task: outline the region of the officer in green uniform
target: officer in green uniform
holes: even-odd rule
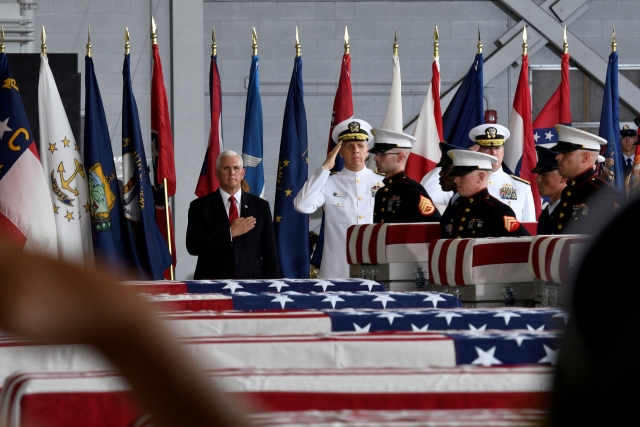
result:
[[[415,138],[406,134],[385,129],[372,129],[375,136],[375,144],[368,152],[375,154],[377,173],[384,173],[385,177],[383,181],[385,187],[376,193],[374,211],[374,223],[400,223],[439,222],[441,216],[428,194],[422,185],[406,176],[404,170]]]

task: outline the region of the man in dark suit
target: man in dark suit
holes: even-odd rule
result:
[[[241,157],[233,151],[224,151],[218,156],[216,167],[216,176],[220,182],[220,188],[214,192],[193,201],[190,206],[186,242],[188,253],[199,257],[193,279],[271,279],[280,277],[277,251],[269,202],[241,190],[241,183],[245,173]]]
[[[554,229],[555,211],[560,202],[560,198],[566,185],[567,178],[562,176],[558,172],[558,163],[555,158],[558,153],[539,145],[535,147],[537,154],[537,162],[536,167],[530,172],[538,174],[535,179],[540,195],[549,197],[549,203],[538,219],[537,231],[537,235],[548,235],[554,233]]]

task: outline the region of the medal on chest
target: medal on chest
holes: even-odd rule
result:
[[[468,229],[469,229],[478,228],[476,229],[482,228],[484,221],[479,219],[470,219],[468,225]]]
[[[372,197],[374,197],[375,199],[376,194],[381,187],[383,185],[380,183],[375,183],[372,187],[371,189],[372,193]]]
[[[589,210],[589,206],[585,204],[575,204],[572,206],[572,210],[573,208],[572,216],[576,216],[580,214],[580,213],[583,215],[587,215]]]
[[[390,196],[388,203],[387,211],[392,211],[392,210],[394,207],[394,202],[395,204],[395,208],[398,208],[400,204],[401,200],[400,196],[395,195],[391,197]]]
[[[515,187],[510,184],[504,184],[500,189],[500,198],[506,200],[517,200],[517,192]]]

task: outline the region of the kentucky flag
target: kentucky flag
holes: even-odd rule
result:
[[[604,89],[603,102],[598,135],[607,140],[607,144],[601,148],[601,153],[605,158],[604,164],[600,166],[600,170],[601,178],[624,193],[623,159],[621,145],[619,125],[619,104],[618,81],[618,55],[615,50],[609,57],[608,65]]]
[[[483,94],[483,57],[482,53],[478,53],[475,58],[474,62],[447,108],[442,118],[443,133],[444,141],[450,144],[464,148],[468,148],[476,143],[469,139],[469,133],[471,129],[484,123]]]
[[[262,109],[259,88],[258,65],[258,55],[254,55],[252,59],[246,105],[243,140],[242,158],[246,173],[244,178],[249,187],[248,193],[264,198],[263,146],[263,126]]]
[[[85,55],[85,96],[84,161],[88,176],[91,223],[93,246],[96,260],[104,262],[115,269],[121,266],[125,256],[125,243],[127,238],[124,223],[122,204],[108,127],[92,58]]]
[[[140,126],[137,105],[132,90],[130,72],[130,55],[126,55],[123,68],[123,78],[124,82],[123,93],[122,137],[123,189],[124,213],[126,220],[129,239],[132,249],[132,257],[131,262],[143,278],[158,280],[162,280],[164,271],[171,265],[172,261],[168,248],[156,223],[154,202],[152,190]]]
[[[306,115],[303,96],[302,65],[301,57],[296,57],[285,108],[279,158],[274,211],[275,219],[274,229],[279,258],[280,270],[283,277],[300,279],[309,277],[310,267],[308,252],[308,232],[309,216],[296,211],[293,205],[294,198],[302,188],[308,177],[308,148]]]

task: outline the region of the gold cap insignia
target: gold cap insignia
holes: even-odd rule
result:
[[[628,125],[624,125],[623,128],[623,130],[625,130],[629,129],[629,126]]]
[[[485,132],[487,137],[491,138],[495,138],[497,131],[497,129],[493,127],[490,127],[485,130]]]
[[[360,128],[360,124],[357,122],[352,122],[348,125],[351,132],[359,132]]]

